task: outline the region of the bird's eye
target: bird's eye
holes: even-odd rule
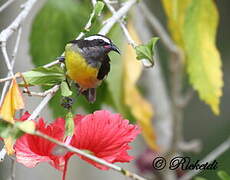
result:
[[[104,44],[104,41],[100,39],[97,41],[101,44]]]

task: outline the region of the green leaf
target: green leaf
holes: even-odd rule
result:
[[[220,171],[216,174],[220,177],[221,180],[230,180],[230,178],[229,174],[228,174],[224,171]]]
[[[0,119],[0,137],[5,138],[9,137],[11,132],[12,126],[13,125],[5,121]]]
[[[24,134],[24,132],[20,130],[16,124],[17,123],[13,124],[12,124],[3,120],[0,119],[0,137],[5,138],[11,137],[11,138],[15,140],[16,139],[18,138]]]
[[[65,118],[66,123],[65,124],[65,135],[68,136],[72,136],[74,132],[74,121],[72,112],[69,111],[66,115]]]
[[[104,3],[100,1],[97,1],[97,2],[94,8],[92,14],[91,12],[90,17],[87,25],[85,29],[86,31],[90,31],[90,29],[92,25],[95,21],[98,15],[99,17],[104,7]]]
[[[63,69],[57,66],[52,66],[54,67],[47,68],[43,67],[39,67],[27,72],[24,72],[23,75],[27,84],[33,86],[33,85],[50,86],[57,84],[60,84],[65,78],[65,74]]]
[[[64,52],[64,48],[67,43],[71,40],[75,39],[80,32],[83,28],[88,18],[88,14],[90,13],[89,9],[90,3],[86,3],[84,4],[78,1],[68,0],[62,1],[64,0],[48,0],[41,9],[36,16],[33,22],[32,29],[30,36],[30,41],[31,45],[30,47],[30,51],[32,58],[33,63],[37,66],[41,66],[48,63],[53,61]]]
[[[65,97],[68,97],[72,95],[72,92],[69,87],[66,81],[62,81],[61,86],[61,95]]]
[[[105,4],[101,1],[97,1],[96,5],[95,6],[94,11],[96,16],[100,16],[101,13],[103,9]]]
[[[157,37],[155,37],[151,39],[147,44],[143,45],[139,45],[135,48],[137,56],[136,58],[139,60],[146,59],[148,59],[153,65],[154,63],[153,57],[154,55],[154,49],[156,42],[160,39]]]
[[[210,105],[213,112],[218,115],[219,111],[220,98],[222,95],[222,90],[223,84],[220,55],[217,49],[215,44],[216,40],[216,34],[218,22],[218,13],[215,2],[212,0],[192,0],[188,8],[185,20],[183,36],[187,58],[187,73],[188,71],[190,81],[194,89],[198,91],[200,99],[209,105]]]

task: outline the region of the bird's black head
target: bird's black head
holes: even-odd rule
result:
[[[120,54],[120,51],[116,45],[107,37],[99,34],[95,34],[95,35],[90,36],[83,39],[70,41],[70,43],[75,44],[82,50],[85,57],[91,57],[95,58],[99,60],[103,60],[103,57],[107,55],[110,51],[114,51]]]
[[[89,45],[91,45],[93,47],[98,47],[104,51],[105,53],[109,53],[110,51],[114,51],[120,54],[120,51],[116,45],[114,44],[113,43],[108,37],[98,34],[94,35],[88,37],[83,40],[88,41]]]

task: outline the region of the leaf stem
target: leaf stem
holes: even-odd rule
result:
[[[58,145],[68,150],[69,151],[76,153],[87,158],[96,162],[112,169],[123,174],[124,175],[135,180],[146,180],[146,179],[136,174],[122,168],[116,165],[110,163],[104,160],[93,155],[87,153],[79,149],[72,146],[68,145],[42,133],[43,132],[35,131],[34,134],[35,135],[45,139]]]
[[[204,163],[213,161],[225,152],[230,148],[230,137],[226,140],[220,145],[206,156],[201,162],[201,164],[205,164]],[[179,179],[180,180],[187,180],[191,179],[200,172],[202,171],[200,170],[192,170],[188,172]]]
[[[123,32],[129,44],[135,49],[137,47],[137,43],[133,40],[128,30],[125,25],[120,18],[118,21],[122,30],[123,30]],[[109,0],[104,0],[104,2],[110,11],[114,14],[116,13],[116,12],[112,5],[111,5]],[[150,60],[142,59],[141,62],[143,63],[144,67],[151,67],[154,65],[148,61]]]

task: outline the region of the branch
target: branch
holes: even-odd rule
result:
[[[2,42],[1,45],[1,50],[6,64],[9,72],[11,76],[14,76],[13,70],[10,62],[10,59],[7,52],[6,47],[6,42]]]
[[[14,78],[19,78],[21,76],[18,74],[13,75],[15,76],[11,76],[0,79],[0,83],[1,83],[12,80]]]
[[[230,136],[229,138],[215,149],[204,158],[201,162],[201,164],[208,162],[214,161],[217,158],[230,148]],[[186,180],[193,179],[191,178],[198,174],[201,170],[192,170],[190,171],[181,177],[179,180]]]
[[[11,79],[15,77],[14,76],[13,69],[18,49],[21,36],[21,25],[24,20],[27,16],[36,1],[37,0],[29,0],[23,5],[23,9],[21,12],[9,26],[0,33],[0,44],[4,59],[8,69],[8,76],[11,75]],[[18,32],[15,45],[12,56],[12,60],[10,63],[10,59],[7,53],[6,47],[6,43],[9,37],[17,30],[18,30]],[[5,83],[3,88],[1,97],[0,102],[0,107],[2,104],[9,85],[10,83],[8,82],[6,83]],[[7,3],[3,5],[5,7],[2,9],[6,8],[11,3],[13,3],[8,1],[8,5]]]
[[[4,159],[7,153],[5,148],[3,147],[1,151],[0,152],[0,161],[1,163]]]
[[[6,42],[2,42],[2,44],[0,44],[1,45],[1,49],[3,54],[4,59],[8,69],[8,75],[12,75],[10,76],[14,77],[13,69],[13,65],[12,67],[10,61],[8,54],[7,53],[6,46]],[[2,105],[5,95],[7,91],[7,89],[10,83],[8,82],[7,81],[4,85],[2,92],[2,93],[0,101],[0,106]]]
[[[6,42],[11,35],[17,30],[24,20],[28,15],[33,6],[36,2],[38,0],[28,0],[23,6],[23,10],[21,12],[11,24],[5,29],[0,33],[0,43]]]
[[[172,106],[174,115],[173,116],[173,140],[171,145],[172,147],[171,151],[182,150],[179,146],[184,140],[183,139],[182,131],[183,117],[183,109],[188,103],[191,99],[193,95],[193,91],[189,90],[187,91],[185,95],[182,92],[183,88],[182,83],[183,85],[184,66],[184,62],[183,62],[185,58],[182,50],[176,45],[168,34],[163,26],[159,21],[155,15],[148,8],[144,3],[140,3],[140,7],[142,11],[143,14],[157,34],[160,37],[161,41],[166,48],[171,54],[171,58],[170,65],[171,74],[170,78],[171,88]],[[186,146],[186,150],[189,151],[193,151],[194,149],[194,144],[185,143],[183,144],[187,144]],[[197,149],[199,149],[199,146],[197,142]],[[191,147],[191,150],[188,149],[188,147]]]
[[[115,23],[119,21],[119,19],[121,19],[130,9],[137,1],[138,0],[130,0],[125,3],[124,4],[116,13],[114,13],[112,17],[107,20],[105,25],[99,32],[99,34],[106,35],[108,33]]]
[[[182,152],[186,152],[199,153],[202,149],[202,144],[200,140],[196,139],[193,140],[188,142],[179,142],[178,145],[178,151]]]
[[[93,5],[94,7],[96,5],[97,1],[98,0],[91,0],[91,2]]]
[[[49,90],[49,92],[45,97],[36,108],[33,112],[28,119],[29,120],[31,120],[36,119],[36,118],[40,113],[45,106],[46,106],[49,101],[59,89],[60,86],[59,85],[55,85],[54,87]]]
[[[163,26],[156,17],[153,13],[154,12],[150,11],[144,3],[140,3],[140,9],[141,9],[143,14],[150,24],[158,36],[160,37],[161,41],[167,49],[170,52],[177,55],[177,56],[181,56],[181,51],[174,43],[168,34]]]
[[[15,177],[16,163],[16,159],[12,158],[11,161],[11,170],[10,168],[11,174],[10,172],[11,176],[11,180],[15,180],[16,178]]]
[[[20,78],[21,77],[20,73],[17,73],[12,76],[7,77],[0,79],[0,83],[1,83],[12,80],[14,78]],[[51,67],[53,66],[62,63],[58,60],[57,60],[55,61],[54,61],[43,66],[44,67],[46,68]],[[23,74],[22,72],[21,74]]]
[[[153,105],[155,114],[154,115],[154,125],[156,130],[157,138],[158,142],[157,142],[163,151],[168,151],[170,148],[170,143],[172,139],[172,133],[173,119],[172,121],[173,113],[170,98],[168,94],[166,83],[162,73],[162,68],[160,63],[159,62],[158,58],[156,58],[156,68],[152,68],[145,72],[144,77],[144,78],[148,83],[145,84],[147,90],[148,88],[148,96],[147,96],[149,100]],[[134,12],[136,17],[134,20],[135,26],[138,33],[140,37],[143,42],[147,42],[152,36],[152,33],[148,27],[143,14],[140,10],[138,6]],[[156,50],[156,55],[158,55],[157,52]]]
[[[94,161],[100,164],[110,168],[118,172],[119,172],[124,175],[135,180],[146,180],[145,178],[141,177],[138,175],[122,168],[113,164],[110,163],[102,159],[87,153],[76,148],[72,146],[68,145],[42,133],[38,131],[35,131],[34,135],[38,136],[56,144],[68,150],[69,151],[73,152],[88,158],[89,159]]]
[[[49,94],[53,94],[57,91],[56,88],[50,88],[50,89],[43,92],[32,92],[25,88],[25,90],[24,88],[22,92],[25,93],[29,94],[27,95],[29,96],[33,96],[44,97],[48,95]]]
[[[129,44],[135,49],[137,47],[137,43],[133,40],[125,25],[120,18],[118,21],[122,30],[123,30],[125,36]],[[117,13],[116,12],[112,5],[111,5],[109,0],[104,0],[104,2],[108,8],[112,13],[113,14]],[[154,65],[148,61],[150,60],[142,59],[141,62],[143,63],[144,67],[151,67]]]
[[[7,2],[0,7],[0,13],[4,10],[11,4],[16,0],[8,0]]]
[[[16,57],[18,50],[19,44],[21,37],[22,29],[23,28],[19,27],[18,32],[16,39],[16,41],[12,55],[12,59],[10,64],[9,59],[6,51],[6,47],[3,47],[3,45],[6,43],[3,43],[1,48],[2,48],[2,52],[6,53],[5,54],[4,56],[6,64],[8,64],[8,67],[12,70],[8,72],[8,76],[11,76],[9,75],[13,74],[13,68],[15,63]],[[0,107],[2,103],[8,87],[10,83],[8,82],[7,81],[4,85],[2,92],[2,94],[0,102]],[[14,75],[10,77],[13,79],[14,77]]]

